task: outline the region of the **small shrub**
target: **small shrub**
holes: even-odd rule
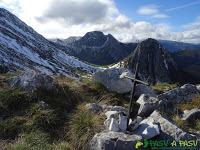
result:
[[[50,143],[50,139],[48,135],[38,130],[37,131],[26,134],[23,134],[18,142],[18,143],[11,145],[10,144],[7,148],[7,150],[52,150],[52,146],[48,143]]]
[[[0,114],[7,115],[7,114],[11,114],[17,111],[23,111],[27,106],[28,108],[29,104],[33,101],[31,94],[29,93],[24,92],[16,89],[17,90],[6,90],[0,91]]]
[[[16,117],[12,118],[9,118],[5,120],[0,122],[0,139],[15,139],[16,136],[20,133],[21,133],[21,132],[23,128],[23,124],[24,124],[26,120],[24,118],[20,117]]]

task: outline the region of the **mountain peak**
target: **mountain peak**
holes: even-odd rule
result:
[[[93,32],[88,32],[83,36],[86,37],[101,37],[105,36],[103,32],[99,31],[91,31]]]
[[[140,60],[139,71],[142,76],[143,79],[147,80],[152,83],[161,82],[171,82],[175,80],[174,77],[174,75],[177,69],[177,67],[172,58],[170,55],[157,40],[150,38],[141,42],[137,47],[134,52],[129,58],[127,62],[127,67],[133,71],[136,64],[136,62],[138,55],[139,52],[140,54]]]

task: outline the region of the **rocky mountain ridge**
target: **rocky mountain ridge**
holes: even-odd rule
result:
[[[100,65],[107,65],[118,62],[119,61],[128,56],[135,48],[137,44],[135,43],[122,43],[116,40],[111,34],[105,35],[104,36],[103,32],[97,31],[92,31],[94,32],[90,32],[86,33],[83,37],[76,39],[78,38],[72,38],[71,42],[67,43],[64,40],[63,42],[66,48],[66,51],[70,54],[77,57],[82,60],[86,61],[93,64]],[[64,45],[60,42],[54,42],[60,45]]]
[[[92,66],[81,61],[74,57],[67,54],[62,48],[57,46],[53,43],[49,41],[35,31],[34,30],[8,11],[2,8],[0,10],[0,60],[1,64],[7,65],[10,69],[14,70],[18,69],[22,70],[31,69],[48,74],[55,74],[59,73],[67,75],[76,76],[76,74],[74,70],[78,69],[86,71],[91,73],[98,69]]]

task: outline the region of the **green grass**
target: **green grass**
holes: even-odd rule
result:
[[[183,129],[187,131],[189,131],[189,129],[193,129],[199,131],[200,131],[200,120],[196,120],[192,122],[188,122],[181,119],[179,116],[175,115],[174,114],[173,119],[182,129]],[[188,102],[179,104],[175,107],[178,107],[176,108],[183,112],[185,110],[190,110],[196,108],[200,108],[200,96],[197,96],[193,97],[193,98],[191,102]]]
[[[87,150],[89,145],[88,146],[89,142],[95,134],[101,131],[103,124],[103,122],[105,119],[103,115],[95,114],[90,112],[90,111],[83,109],[85,108],[81,105],[76,112],[72,115],[70,119],[67,133],[70,144],[74,147],[72,148],[79,150],[77,149]]]
[[[22,117],[12,117],[14,118],[9,118],[4,121],[1,121],[0,124],[0,139],[6,140],[9,139],[11,140],[16,138],[23,130],[23,124],[24,124],[26,120]]]
[[[17,89],[13,90],[4,90],[0,91],[0,114],[2,115],[6,115],[18,112],[18,111],[22,111],[27,107],[34,101],[34,99],[31,94],[31,93],[24,92]]]
[[[190,110],[194,108],[199,108],[200,110],[200,96],[197,96],[193,97],[193,98],[191,102],[182,103],[177,105],[178,106],[176,107],[182,111],[186,110]]]
[[[27,134],[26,132],[26,134],[22,134],[21,138],[19,140],[16,144],[9,145],[6,149],[7,150],[52,150],[53,148],[51,144],[50,143],[50,137],[46,134],[38,130],[39,131],[35,131]]]
[[[101,84],[90,80],[89,78],[80,82],[64,77],[55,77],[59,84],[56,90],[52,91],[48,91],[44,89],[39,89],[31,93],[16,89],[11,89],[7,86],[3,87],[0,83],[1,88],[0,93],[0,115],[4,117],[0,124],[0,140],[9,140],[11,143],[7,145],[7,150],[19,150],[32,149],[51,149],[55,150],[72,149],[88,149],[88,143],[94,135],[102,129],[102,126],[105,119],[103,114],[94,114],[88,111],[83,107],[86,103],[93,102],[99,102],[103,104],[116,105],[122,105],[122,106],[128,102],[124,95],[108,92],[106,88]],[[40,103],[43,100],[48,106],[43,107]],[[35,145],[33,146],[33,141],[35,141]],[[41,139],[41,142],[38,140]]]
[[[53,146],[53,150],[72,150],[71,145],[67,142],[60,142],[62,143],[54,144]]]
[[[153,89],[159,93],[166,91],[171,90],[177,87],[177,85],[176,84],[162,83],[157,83],[151,87],[153,88]]]

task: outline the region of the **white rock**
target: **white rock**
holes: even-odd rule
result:
[[[111,121],[109,127],[109,131],[111,131],[118,132],[119,130],[119,125],[117,121],[113,118],[111,118]]]
[[[142,139],[142,137],[138,135],[124,134],[126,133],[121,132],[103,131],[103,132],[96,134],[93,138],[90,143],[90,150],[135,150],[135,145],[137,141]]]
[[[189,134],[190,133],[185,132],[181,129],[174,123],[170,121],[166,118],[161,115],[158,111],[154,111],[150,116],[149,118],[148,116],[148,119],[152,119],[157,123],[158,123],[162,132],[161,133],[159,136],[161,137],[159,138],[170,139],[175,139],[177,141],[181,139],[189,140],[190,139],[194,139],[194,137]]]
[[[93,76],[93,79],[98,82],[99,82],[105,86],[109,91],[113,92],[122,93],[126,93],[130,91],[132,87],[132,81],[128,79],[124,78],[120,78],[120,76],[123,72],[127,72],[127,69],[121,68],[114,68],[110,69],[107,69],[103,71],[96,72]]]
[[[124,132],[125,130],[126,132],[127,126],[127,116],[124,116],[121,112],[119,115],[119,126],[120,130]]]
[[[140,106],[140,107],[138,111],[138,115],[143,117],[147,117],[157,108],[159,104],[159,100],[157,98],[149,96],[150,95],[142,94],[137,101],[138,104],[139,102]]]
[[[118,116],[119,112],[117,111],[107,111],[105,114],[107,118],[111,118],[117,116]]]
[[[153,118],[146,118],[148,119],[143,119],[145,120],[141,121],[138,127],[134,132],[135,133],[140,135],[144,138],[146,139],[150,139],[160,134],[160,132],[158,124],[156,124]]]
[[[191,121],[192,122],[198,120],[196,119],[200,119],[200,109],[196,108],[189,110],[185,110],[183,115],[182,120],[184,120],[190,122]]]

